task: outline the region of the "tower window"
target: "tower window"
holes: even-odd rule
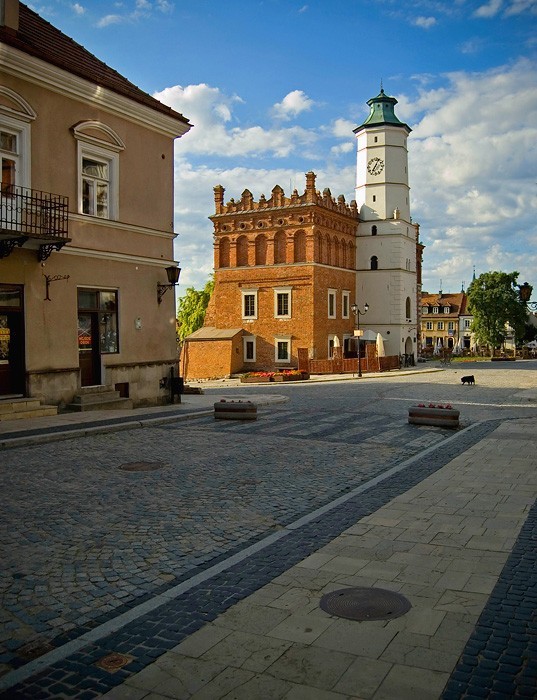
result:
[[[372,256],[370,259],[370,269],[373,270],[377,270],[378,268],[378,260],[377,256]]]
[[[373,195],[372,199],[374,203],[375,201],[376,203],[376,195]]]
[[[375,225],[372,226],[371,235],[375,236],[376,234],[377,236],[377,226]]]

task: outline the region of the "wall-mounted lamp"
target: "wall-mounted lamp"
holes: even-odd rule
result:
[[[50,284],[53,282],[63,280],[68,280],[70,277],[70,275],[55,275],[53,276],[42,274],[45,278],[46,286],[46,295],[44,300],[51,300],[49,295],[50,289]]]
[[[166,270],[168,280],[168,284],[157,283],[157,295],[158,303],[160,304],[163,296],[169,288],[173,288],[178,284],[181,268],[174,266],[168,266]]]

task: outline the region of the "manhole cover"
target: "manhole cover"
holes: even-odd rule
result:
[[[119,466],[119,469],[127,471],[153,471],[161,469],[167,465],[157,462],[150,462],[140,461],[136,462],[126,463]]]
[[[116,653],[112,653],[98,660],[95,665],[111,673],[112,673],[118,670],[129,663],[134,660],[133,656]]]
[[[320,603],[321,609],[330,614],[347,619],[358,621],[375,620],[384,620],[398,617],[406,613],[412,607],[407,598],[395,592],[378,588],[357,587],[342,589],[330,592],[322,597]]]

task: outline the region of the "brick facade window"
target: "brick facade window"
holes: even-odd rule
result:
[[[292,311],[291,308],[291,288],[274,288],[275,298],[274,316],[278,318],[291,318]]]
[[[330,289],[328,291],[328,318],[336,318],[336,290]]]
[[[349,319],[350,299],[350,291],[342,291],[342,319]]]
[[[275,338],[275,358],[276,362],[290,362],[291,358],[291,342],[289,338]]]
[[[243,336],[243,354],[245,362],[256,362],[256,341],[255,336]]]
[[[251,289],[249,290],[241,290],[242,298],[242,319],[257,319],[257,289]]]

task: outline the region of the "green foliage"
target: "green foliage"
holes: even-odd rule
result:
[[[180,341],[203,326],[206,310],[212,293],[214,289],[214,279],[211,277],[207,282],[202,290],[197,290],[193,287],[187,288],[184,296],[179,299],[178,313],[177,318],[177,334]]]
[[[525,303],[520,300],[517,280],[519,273],[488,272],[482,274],[472,282],[468,289],[468,308],[474,318],[471,329],[480,344],[488,345],[492,350],[504,343],[506,336],[506,323],[513,328],[516,336],[521,337],[524,333],[528,312]]]

